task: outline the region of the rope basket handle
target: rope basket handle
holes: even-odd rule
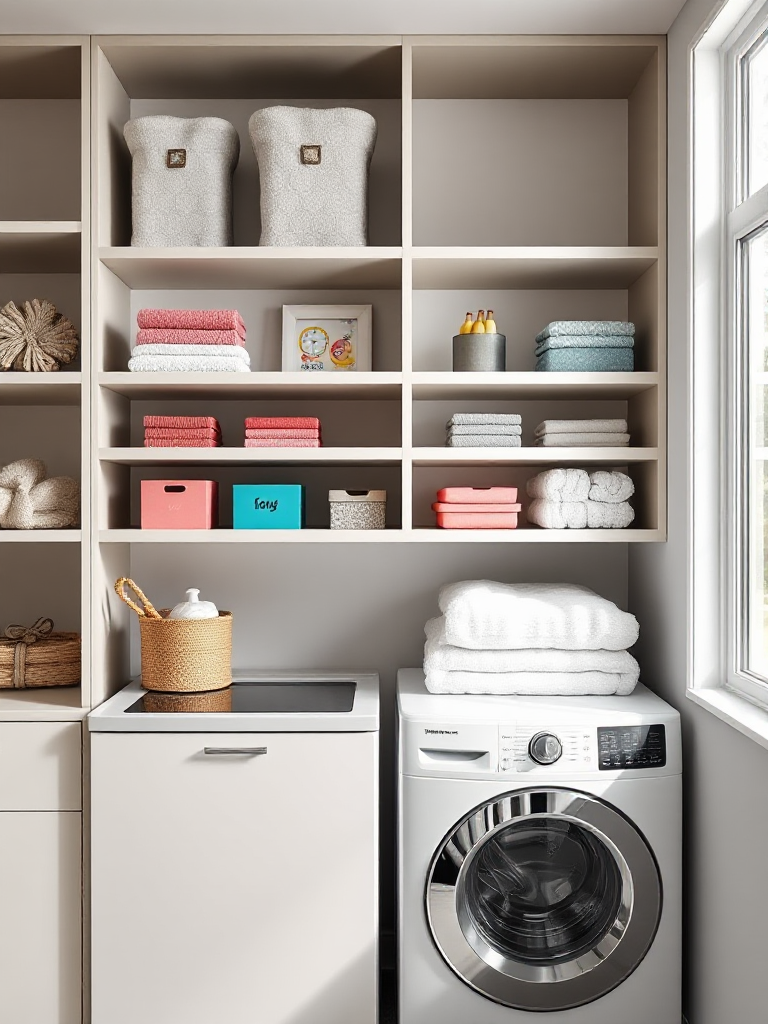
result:
[[[155,619],[162,619],[162,617],[135,582],[129,578],[121,577],[115,583],[115,591],[120,599],[141,617],[147,617]],[[142,603],[143,608],[136,604],[124,591],[124,586],[128,586],[135,594]]]

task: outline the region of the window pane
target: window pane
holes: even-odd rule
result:
[[[743,393],[746,399],[744,425],[747,465],[744,536],[747,543],[746,578],[743,590],[747,605],[743,619],[747,634],[742,645],[746,663],[743,668],[756,675],[768,679],[768,508],[768,351],[768,229],[764,229],[744,243],[743,279],[746,344],[744,367],[747,379]]]
[[[764,37],[745,57],[746,69],[747,151],[746,155],[747,171],[747,195],[752,195],[768,183],[768,40]]]

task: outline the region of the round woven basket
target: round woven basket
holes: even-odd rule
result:
[[[73,632],[51,632],[48,636],[27,644],[4,638],[0,639],[0,688],[21,689],[79,685],[81,678],[81,635]],[[23,656],[24,668],[20,671],[20,660]]]

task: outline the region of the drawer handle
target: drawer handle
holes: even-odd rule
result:
[[[204,747],[204,754],[209,755],[231,755],[254,756],[267,755],[267,747],[234,747],[230,748],[216,747]]]

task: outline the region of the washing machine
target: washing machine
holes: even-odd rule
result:
[[[438,696],[426,692],[421,670],[399,672],[398,943],[400,1024],[653,1024],[681,1024],[681,745],[678,713],[641,684],[627,697]]]

